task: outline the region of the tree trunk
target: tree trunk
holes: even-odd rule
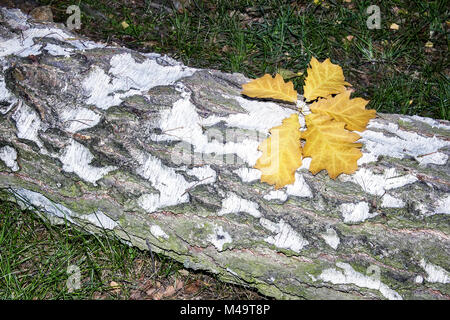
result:
[[[0,186],[11,191],[11,197],[24,206],[33,205],[57,224],[65,219],[96,234],[106,229],[130,244],[147,250],[146,240],[153,249],[183,263],[186,268],[206,270],[218,275],[220,279],[257,288],[262,294],[284,299],[447,299],[450,295],[450,219],[449,122],[414,116],[379,114],[362,134],[363,152],[357,173],[332,180],[323,171],[314,176],[308,170],[308,158],[297,171],[295,183],[279,190],[259,181],[260,172],[252,168],[259,155],[258,144],[268,136],[268,131],[296,110],[295,106],[267,101],[252,100],[240,95],[241,85],[249,80],[242,75],[188,68],[165,56],[141,53],[124,48],[110,47],[79,38],[59,24],[32,24],[19,11],[2,9],[0,31]],[[298,106],[308,109],[302,101]]]

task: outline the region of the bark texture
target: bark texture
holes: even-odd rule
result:
[[[314,176],[308,172],[308,158],[297,172],[295,184],[276,191],[271,186],[259,182],[259,171],[251,168],[259,156],[257,145],[267,137],[269,129],[293,112],[295,107],[274,102],[250,100],[240,95],[241,85],[249,80],[242,75],[188,68],[167,57],[136,52],[125,48],[111,47],[79,38],[60,25],[31,23],[20,11],[0,9],[0,187],[9,189],[12,198],[24,206],[35,206],[57,224],[66,219],[93,232],[107,230],[132,245],[147,249],[146,239],[154,249],[183,263],[186,268],[200,269],[215,273],[223,280],[257,288],[263,294],[285,299],[450,299],[450,218],[449,123],[421,117],[379,114],[362,134],[364,156],[359,161],[359,169],[354,175],[342,175],[333,181],[323,172]],[[307,105],[299,101],[299,106],[307,110]]]

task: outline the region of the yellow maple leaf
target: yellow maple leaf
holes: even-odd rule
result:
[[[369,120],[375,117],[376,111],[372,109],[368,110],[365,107],[369,101],[359,98],[350,99],[351,91],[346,91],[339,94],[332,98],[325,99],[321,99],[310,106],[310,110],[315,113],[329,116],[337,121],[344,122],[348,130],[364,131]]]
[[[332,94],[337,94],[345,91],[346,90],[345,86],[351,86],[345,79],[342,69],[339,65],[332,64],[329,58],[321,63],[314,57],[311,58],[310,65],[307,70],[307,76],[305,80],[304,91],[304,96],[308,102],[319,97],[326,97]]]
[[[345,123],[336,121],[326,115],[314,114],[310,114],[305,117],[306,123],[308,129],[302,133],[302,139],[307,140],[303,150],[304,157],[311,157],[310,170],[314,175],[323,169],[327,170],[329,177],[334,179],[342,173],[350,174],[356,171],[357,167],[357,161],[362,155],[359,148],[363,145],[355,142],[361,137],[357,134],[344,129]]]
[[[277,74],[273,79],[269,74],[265,74],[263,77],[253,80],[246,84],[242,85],[243,90],[241,93],[250,97],[257,98],[269,98],[291,102],[295,103],[297,100],[297,92],[294,88],[292,81],[285,83],[281,75]]]
[[[258,169],[262,172],[261,181],[275,186],[275,190],[281,188],[286,185],[294,183],[295,179],[295,171],[301,166],[302,160],[302,155],[300,139],[301,135],[298,114],[294,113],[289,117],[284,119],[281,125],[270,129],[271,136],[263,141],[258,148],[263,153],[256,163],[254,167]]]

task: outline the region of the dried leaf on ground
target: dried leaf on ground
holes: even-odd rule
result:
[[[175,288],[177,291],[182,289],[184,285],[184,282],[182,280],[178,279],[176,279]]]
[[[390,25],[390,29],[393,30],[399,30],[399,25],[395,23],[393,23]]]
[[[163,292],[163,296],[165,297],[169,297],[175,294],[176,292],[176,288],[175,290],[174,286],[170,285],[168,286],[167,286]]]
[[[152,296],[156,291],[157,289],[153,287],[149,289],[146,291],[146,293],[148,296]]]
[[[307,70],[307,76],[305,80],[304,91],[304,96],[308,102],[321,97],[325,98],[333,94],[337,94],[345,91],[347,86],[351,86],[345,79],[342,69],[339,65],[331,63],[330,59],[327,59],[321,63],[314,57],[311,58],[310,65]]]
[[[302,76],[303,74],[303,72],[298,72],[296,73],[290,70],[281,68],[278,68],[277,71],[278,75],[279,73],[285,81],[291,79]]]

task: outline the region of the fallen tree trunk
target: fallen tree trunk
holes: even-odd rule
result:
[[[30,23],[20,11],[2,9],[0,31],[0,160],[0,187],[8,188],[13,198],[24,206],[35,206],[56,223],[66,220],[95,232],[107,230],[132,245],[147,249],[146,240],[153,249],[181,262],[188,268],[205,270],[217,274],[220,279],[257,288],[262,294],[287,299],[446,299],[450,298],[449,183],[450,123],[421,117],[381,114],[370,122],[368,130],[362,133],[363,153],[357,173],[332,180],[323,172],[313,176],[308,170],[308,158],[297,172],[296,183],[276,191],[271,186],[259,182],[260,172],[252,167],[259,156],[257,145],[266,137],[270,128],[277,125],[296,109],[284,104],[251,100],[240,95],[241,84],[249,81],[243,75],[188,68],[167,57],[136,52],[125,48],[111,47],[77,38],[62,26]]]

